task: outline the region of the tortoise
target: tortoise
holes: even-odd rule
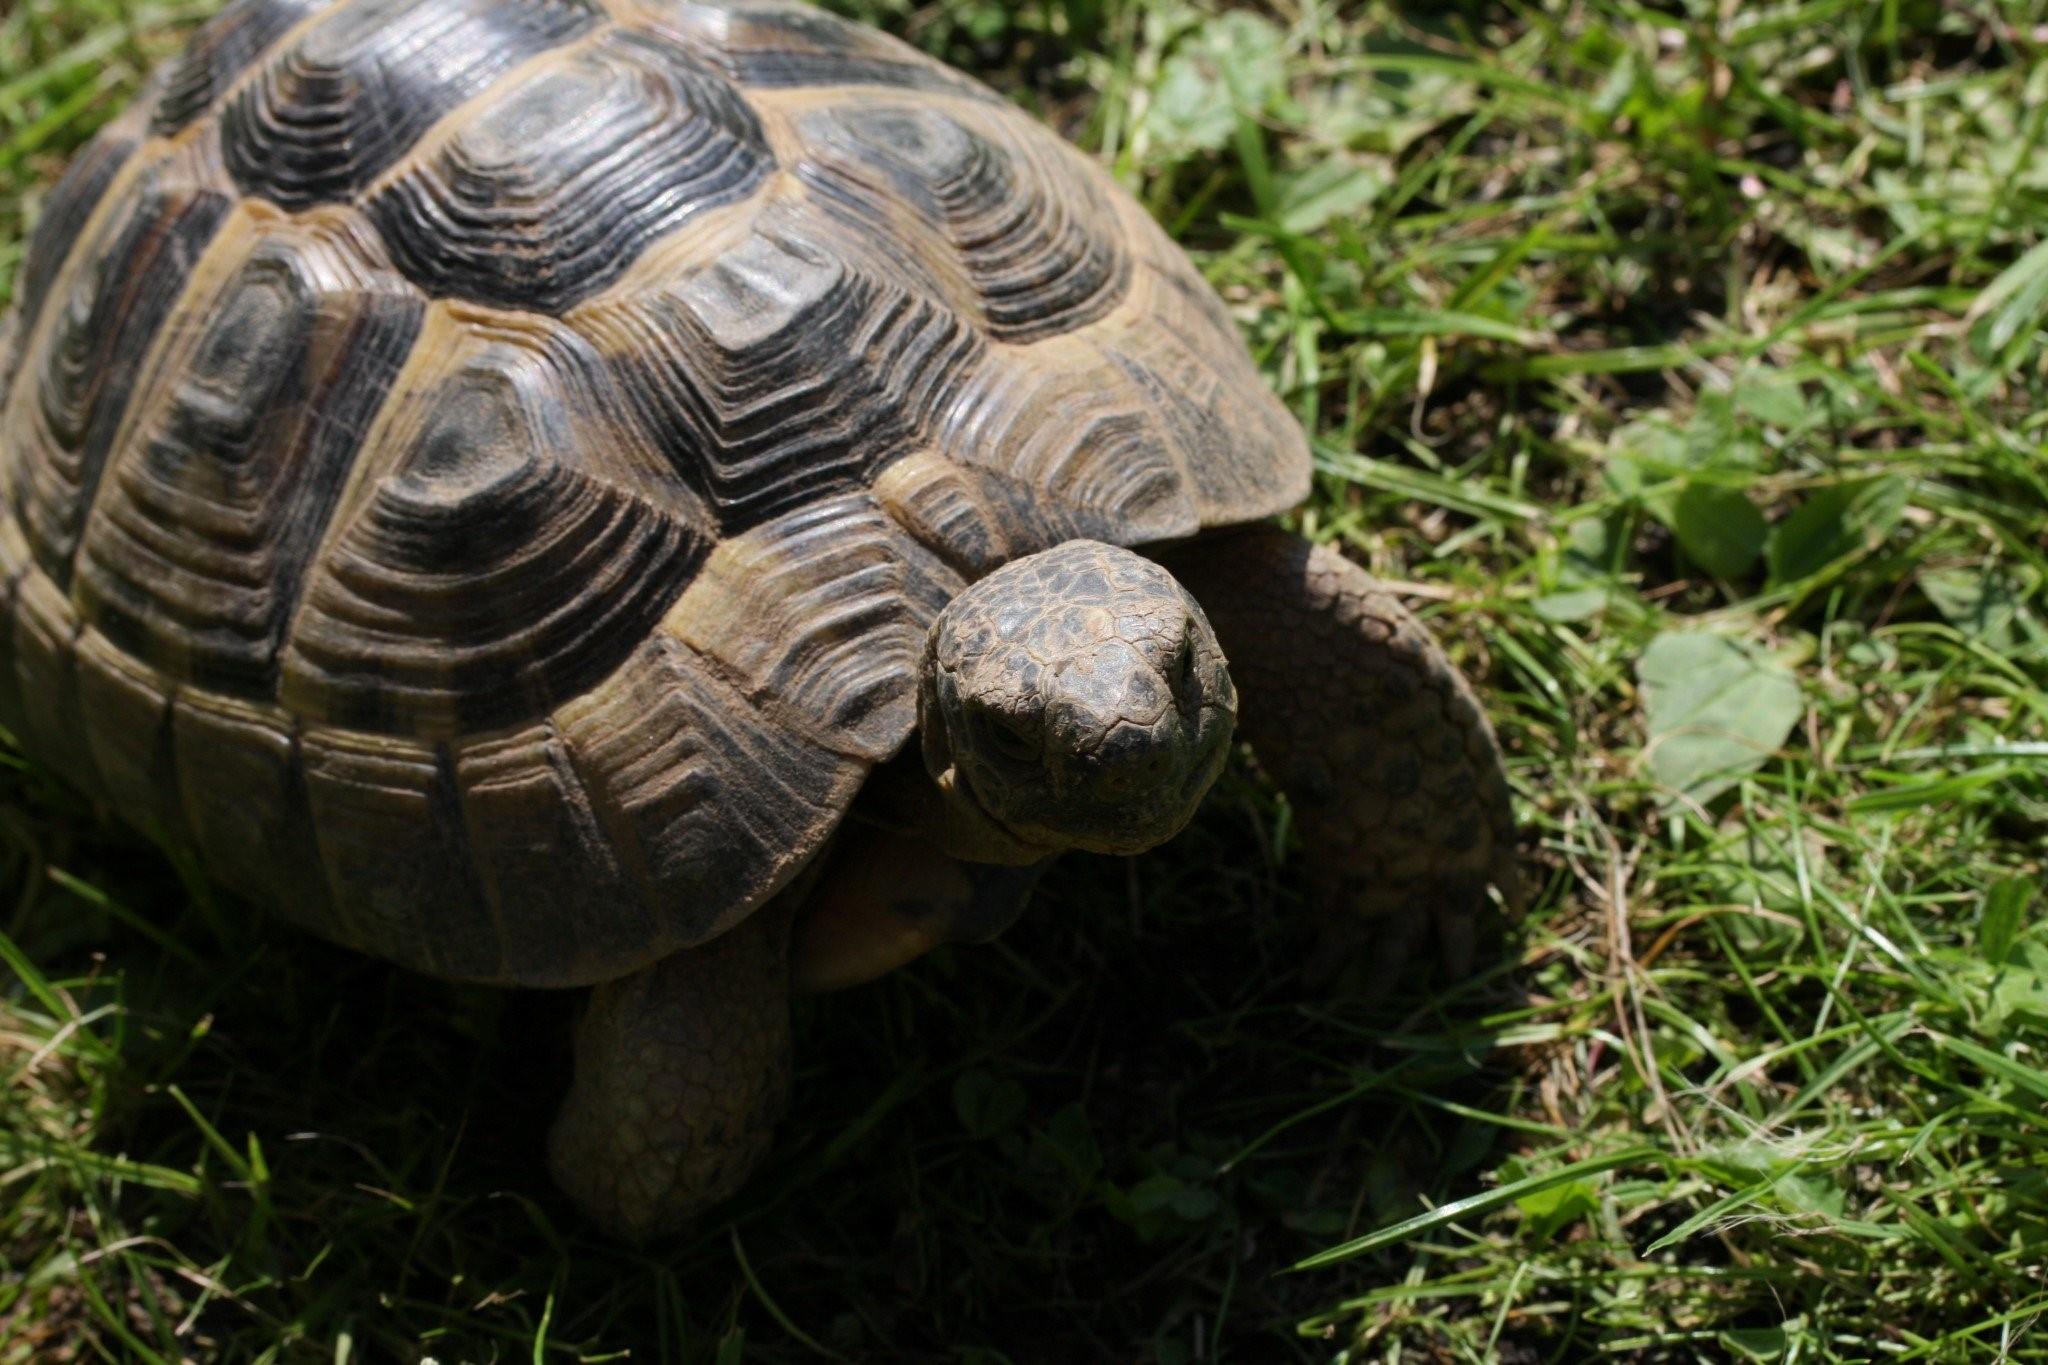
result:
[[[1242,736],[1291,799],[1318,903],[1457,952],[1495,887],[1514,897],[1513,827],[1497,743],[1472,693],[1421,625],[1357,565],[1274,524],[1307,495],[1312,465],[1302,431],[1264,385],[1221,300],[1146,212],[1094,163],[992,91],[891,38],[802,5],[641,0],[237,0],[79,154],[39,215],[0,356],[0,717],[27,753],[236,892],[331,940],[443,978],[529,987],[591,987],[548,1154],[557,1183],[602,1227],[635,1238],[676,1226],[737,1189],[768,1147],[789,1090],[790,993],[861,983],[943,942],[987,939],[1017,917],[1045,861],[1065,850],[1136,854],[1180,830]]]

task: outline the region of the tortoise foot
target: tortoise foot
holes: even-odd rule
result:
[[[708,944],[673,955],[643,972],[597,987],[577,1028],[573,1081],[550,1134],[549,1157],[555,1181],[586,1216],[613,1236],[639,1241],[672,1232],[737,1190],[765,1155],[785,1107],[790,1082],[787,914],[772,905]]]

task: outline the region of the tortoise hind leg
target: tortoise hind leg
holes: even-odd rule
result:
[[[787,898],[769,905],[709,943],[672,955],[644,971],[596,987],[576,1031],[573,1080],[549,1136],[550,1165],[557,1183],[589,1218],[612,1234],[636,1241],[670,1231],[737,1190],[765,1154],[786,1105],[790,1082],[789,913]]]
[[[1396,971],[1420,938],[1434,938],[1443,964],[1457,975],[1469,969],[1491,882],[1514,909],[1521,905],[1513,815],[1499,746],[1473,693],[1421,624],[1359,567],[1335,552],[1268,525],[1193,542],[1162,558],[1209,614],[1240,692],[1239,732],[1288,796],[1318,902],[1344,914],[1329,927],[1339,941],[1361,923],[1376,942],[1375,976]]]

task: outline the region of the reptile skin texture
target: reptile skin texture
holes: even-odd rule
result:
[[[1275,528],[1261,527],[1196,542],[1164,558],[1203,605],[1224,648],[1240,694],[1239,734],[1289,798],[1317,903],[1331,911],[1369,917],[1379,966],[1397,965],[1432,935],[1448,970],[1467,971],[1491,882],[1513,909],[1522,901],[1514,859],[1514,821],[1499,747],[1477,699],[1421,623],[1362,569],[1336,552]]]

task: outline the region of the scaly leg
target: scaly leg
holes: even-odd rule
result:
[[[988,942],[1008,927],[1022,912],[1048,861],[1022,866],[995,865],[955,859],[926,838],[873,826],[843,828],[827,870],[804,907],[793,935],[792,974],[794,989],[808,994],[864,984],[946,942]]]
[[[1361,569],[1339,554],[1274,527],[1255,527],[1182,546],[1161,558],[1203,606],[1217,632],[1239,690],[1239,732],[1288,796],[1319,903],[1371,917],[1384,969],[1404,959],[1420,937],[1433,935],[1445,965],[1459,975],[1469,969],[1489,882],[1498,886],[1512,909],[1521,907],[1513,818],[1500,750],[1475,696],[1421,624]]]
[[[733,1193],[764,1156],[786,1105],[790,1079],[789,958],[789,897],[770,904],[710,943],[674,954],[642,972],[596,987],[576,1031],[573,1081],[550,1134],[550,1162],[556,1181],[588,1217],[614,1235],[634,1241],[676,1229],[696,1213]]]

